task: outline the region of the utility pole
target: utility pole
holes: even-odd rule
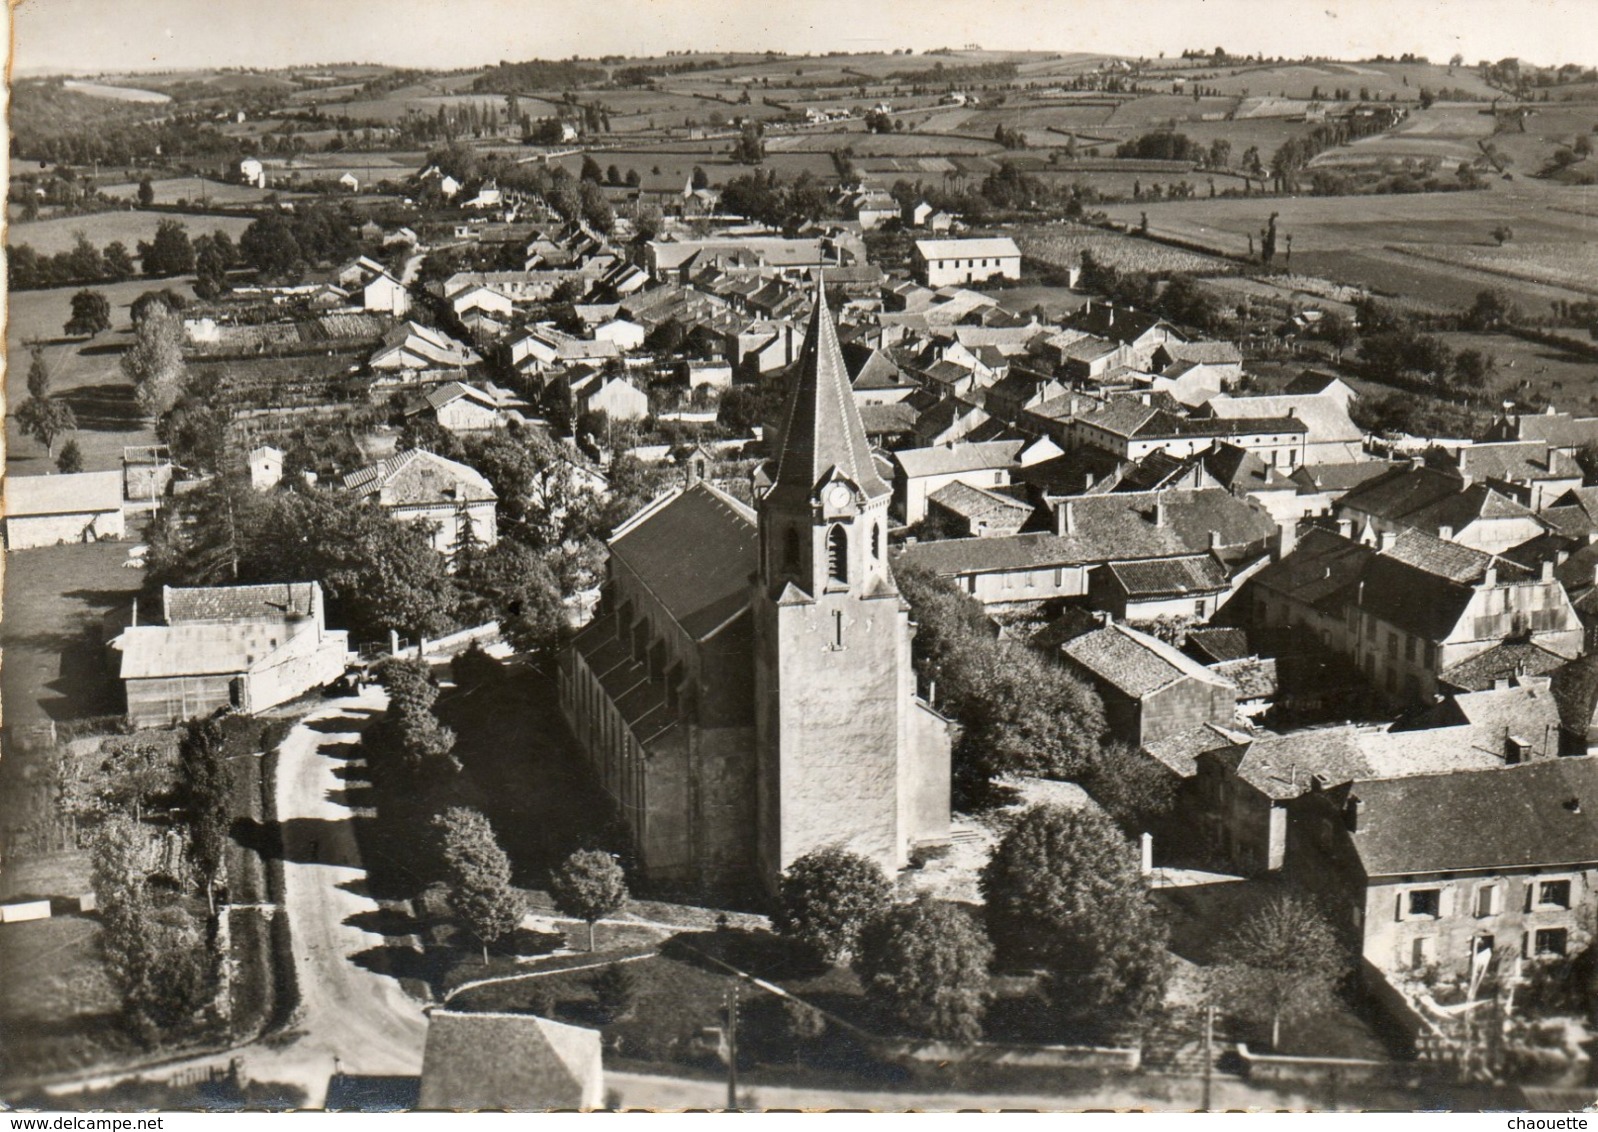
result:
[[[728,1058],[727,1111],[738,1111],[737,1088],[737,1034],[739,1007],[739,982],[735,979],[732,984],[728,1000],[728,1023],[727,1038]]]
[[[1207,1112],[1211,1110],[1213,1063],[1213,1032],[1215,1009],[1214,1004],[1206,1004],[1204,1016],[1203,1047],[1202,1101],[1201,1110]]]

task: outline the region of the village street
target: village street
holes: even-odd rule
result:
[[[355,752],[361,724],[386,707],[386,692],[375,684],[356,696],[340,698],[302,718],[282,742],[274,785],[284,854],[285,902],[277,914],[290,917],[299,1005],[286,1030],[246,1047],[146,1069],[107,1074],[52,1085],[48,1093],[104,1088],[135,1077],[168,1078],[177,1073],[237,1063],[244,1080],[290,1086],[303,1092],[305,1108],[321,1108],[335,1067],[349,1075],[416,1076],[420,1071],[427,1024],[420,1004],[405,994],[395,979],[359,965],[354,956],[384,945],[384,936],[358,926],[362,915],[379,908],[367,895],[353,823],[354,812],[344,803],[346,784],[336,773]]]

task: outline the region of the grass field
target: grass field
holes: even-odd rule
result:
[[[1598,408],[1598,363],[1552,347],[1508,335],[1448,332],[1437,335],[1456,351],[1475,349],[1493,358],[1497,368],[1496,382],[1489,387],[1488,394],[1498,393],[1504,397],[1526,397],[1528,392],[1539,393],[1550,402],[1577,415],[1592,415]]]
[[[139,295],[150,289],[172,288],[192,299],[190,284],[181,280],[137,280],[93,288],[107,298],[112,308],[113,331],[88,340],[62,338],[62,328],[70,314],[70,299],[76,287],[11,293],[7,334],[8,357],[18,361],[7,367],[7,402],[11,412],[25,400],[29,341],[41,341],[54,392],[63,394],[75,413],[79,426],[76,436],[84,457],[85,471],[120,468],[122,446],[154,443],[154,436],[133,402],[133,391],[119,370],[120,355],[132,340],[129,307]],[[13,416],[7,416],[7,471],[39,475],[55,469],[38,441],[22,436]]]
[[[121,240],[131,253],[135,253],[137,241],[150,241],[161,221],[176,219],[187,228],[191,238],[220,229],[227,232],[235,242],[250,222],[247,218],[198,214],[130,211],[112,211],[101,213],[11,224],[6,234],[7,245],[12,247],[27,244],[42,254],[51,254],[72,249],[78,231],[82,231],[90,242],[100,249],[113,240]],[[196,183],[191,179],[186,182],[192,192]]]
[[[1553,300],[1577,301],[1583,293],[1536,280],[1534,267],[1523,281],[1389,249],[1401,244],[1415,251],[1457,258],[1463,248],[1488,250],[1496,245],[1489,233],[1500,224],[1509,224],[1516,235],[1504,255],[1511,256],[1516,246],[1563,248],[1565,261],[1590,245],[1598,219],[1570,209],[1591,207],[1596,190],[1518,181],[1477,192],[1315,198],[1229,199],[1111,205],[1105,211],[1114,220],[1135,225],[1146,211],[1152,234],[1171,236],[1233,255],[1245,255],[1272,212],[1278,213],[1279,233],[1293,236],[1292,270],[1443,306],[1461,306],[1483,288],[1498,286],[1524,305],[1542,310]],[[1285,239],[1278,250],[1279,259],[1285,251]]]
[[[1088,249],[1099,263],[1119,269],[1165,273],[1174,272],[1212,274],[1231,270],[1234,266],[1223,260],[1189,252],[1132,236],[1071,224],[1051,224],[1017,228],[1010,232],[1026,258],[1042,264],[1064,267],[1077,264],[1083,251]]]
[[[151,180],[155,204],[172,204],[181,201],[205,200],[220,205],[253,204],[261,203],[272,190],[209,179],[188,177]],[[100,191],[110,196],[130,200],[137,199],[139,185],[135,181],[101,186]],[[211,219],[232,219],[199,216],[188,222],[193,230]],[[287,198],[295,195],[279,191],[278,196]]]
[[[98,628],[104,614],[128,604],[142,583],[143,571],[123,568],[129,544],[114,542],[58,546],[7,553],[3,595],[5,615],[0,631],[5,663],[0,668],[0,705],[8,727],[121,713],[124,709],[120,687],[107,664]]]
[[[159,104],[172,102],[171,96],[164,93],[131,87],[114,86],[75,80],[66,80],[63,84],[64,88],[79,94],[116,101]]]

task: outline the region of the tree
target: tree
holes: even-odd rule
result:
[[[1307,900],[1291,895],[1281,895],[1268,902],[1233,931],[1226,953],[1230,962],[1222,969],[1220,981],[1229,1006],[1248,1017],[1271,1022],[1271,1049],[1278,1048],[1282,1022],[1319,1014],[1331,1004],[1337,985],[1350,969],[1350,957],[1326,916]]]
[[[158,225],[153,241],[149,243],[139,242],[138,247],[144,273],[149,276],[165,276],[183,274],[192,271],[195,265],[195,253],[184,225],[174,220],[162,220]]]
[[[63,447],[56,460],[57,468],[61,474],[74,474],[82,472],[84,467],[81,449],[76,439],[69,439]]]
[[[1162,1000],[1168,967],[1164,926],[1154,918],[1135,849],[1105,814],[1091,809],[1071,810],[1055,805],[1039,805],[1024,812],[1001,841],[980,876],[990,935],[1002,959],[1014,965],[1040,967],[1047,972],[1050,998],[1058,1010],[1105,1025],[1137,1021]]]
[[[517,929],[525,909],[524,895],[511,885],[510,861],[499,845],[490,824],[479,811],[453,806],[437,818],[435,825],[441,839],[449,904],[463,926],[480,942],[484,965],[488,964],[488,946]]]
[[[71,316],[64,326],[64,333],[71,336],[95,337],[98,333],[111,329],[110,304],[104,295],[85,288],[74,294],[71,300]]]
[[[32,352],[27,379],[28,397],[18,408],[16,414],[19,426],[25,434],[45,445],[49,456],[54,456],[54,442],[62,435],[77,429],[75,415],[69,405],[50,394],[51,375],[41,349],[35,347]]]
[[[180,783],[181,799],[189,834],[190,856],[203,880],[208,903],[214,915],[215,885],[224,863],[225,848],[229,837],[229,776],[224,758],[225,736],[216,720],[190,721],[179,745]]]
[[[597,184],[603,180],[604,175],[600,166],[591,154],[585,154],[580,168],[579,181]]]
[[[561,914],[582,920],[588,925],[588,951],[594,951],[594,926],[597,920],[619,909],[629,899],[623,870],[612,855],[599,849],[574,851],[551,877],[550,892],[556,908]]]
[[[238,250],[245,262],[256,269],[264,280],[288,280],[297,278],[305,269],[305,256],[287,218],[274,214],[252,222],[240,237]]]
[[[181,319],[161,302],[150,303],[141,317],[135,317],[135,342],[120,360],[121,370],[134,386],[137,400],[148,416],[158,418],[170,410],[180,397],[187,382],[187,373],[182,350],[184,335]]]
[[[606,1023],[622,1020],[632,1009],[637,998],[637,978],[628,965],[613,961],[601,968],[590,980],[597,1006]]]
[[[875,861],[836,846],[813,850],[795,860],[781,876],[778,906],[773,916],[773,926],[780,935],[806,949],[830,965],[836,963],[854,948],[863,927],[888,906],[893,892],[887,878]]]
[[[1492,229],[1489,233],[1499,247],[1512,239],[1514,234],[1513,230],[1508,224],[1499,224]]]
[[[114,282],[132,278],[135,273],[135,265],[125,245],[120,241],[111,241],[104,250],[104,258],[107,278]]]
[[[1357,338],[1356,332],[1349,320],[1336,311],[1326,311],[1316,329],[1317,335],[1334,350],[1338,361],[1347,349],[1353,345]]]
[[[692,170],[690,181],[691,188],[696,191],[708,188],[710,184],[709,176],[702,167],[695,165]]]
[[[991,992],[988,970],[994,950],[979,926],[963,908],[923,894],[915,903],[891,907],[873,920],[861,934],[854,967],[864,983],[868,995],[882,1002],[898,1020],[919,1036],[956,1041],[974,1041],[982,1036],[982,1021]]]
[[[154,203],[155,192],[149,177],[144,177],[138,182],[137,195],[138,203],[141,208],[147,208]]]

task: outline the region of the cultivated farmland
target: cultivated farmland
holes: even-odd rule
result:
[[[191,238],[221,229],[236,241],[250,222],[250,218],[198,214],[125,211],[109,212],[17,223],[8,226],[6,241],[8,246],[30,245],[42,255],[71,250],[75,242],[77,232],[82,231],[90,243],[101,249],[111,241],[120,240],[133,254],[137,241],[150,241],[162,220],[176,219],[187,227]],[[192,189],[193,179],[186,181]]]
[[[1138,271],[1162,274],[1177,273],[1213,274],[1234,270],[1235,266],[1222,259],[1193,253],[1135,237],[1083,226],[1055,224],[1011,229],[1011,234],[1025,257],[1041,264],[1059,267],[1075,266],[1084,251],[1090,251],[1098,263],[1121,270]]]

